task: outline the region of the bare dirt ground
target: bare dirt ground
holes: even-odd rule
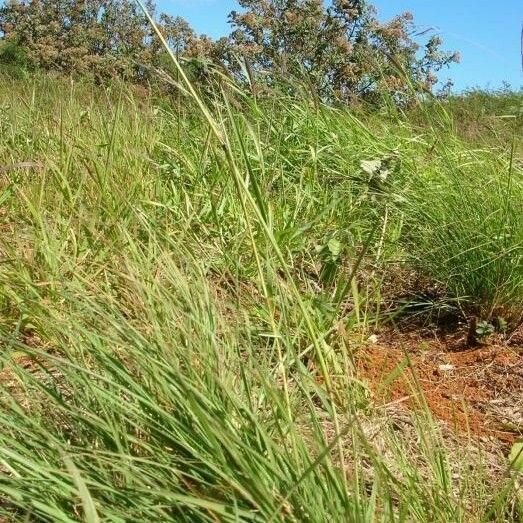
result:
[[[505,339],[491,337],[483,343],[471,348],[466,345],[466,332],[458,331],[446,334],[417,331],[413,332],[383,331],[370,339],[367,345],[359,351],[356,359],[357,373],[367,381],[377,405],[395,405],[399,409],[411,409],[422,408],[425,402],[434,417],[453,433],[470,436],[481,441],[495,442],[502,447],[507,447],[523,437],[523,326],[511,336]]]

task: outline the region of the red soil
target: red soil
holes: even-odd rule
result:
[[[434,416],[456,432],[468,434],[483,438],[492,437],[509,445],[523,435],[523,347],[504,344],[487,344],[472,348],[463,348],[463,336],[454,335],[441,338],[434,336],[424,339],[419,333],[401,334],[388,332],[380,335],[376,343],[369,344],[359,351],[356,360],[359,375],[367,380],[375,400],[379,404],[395,403],[409,409],[421,408],[424,400]],[[421,388],[423,396],[419,394]]]

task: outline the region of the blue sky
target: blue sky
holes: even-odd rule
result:
[[[422,28],[434,27],[444,40],[446,48],[461,51],[462,63],[440,74],[441,79],[449,77],[454,80],[456,89],[463,89],[469,87],[500,87],[503,81],[508,81],[513,87],[518,88],[523,85],[523,79],[521,53],[521,31],[523,20],[523,0],[499,0],[495,3],[490,0],[374,0],[373,4],[377,7],[381,19],[387,19],[401,12],[410,11],[414,14],[416,23]],[[238,6],[235,0],[158,0],[158,6],[160,10],[185,17],[197,32],[219,37],[228,33],[227,14]]]

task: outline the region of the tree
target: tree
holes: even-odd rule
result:
[[[352,97],[369,96],[379,90],[403,94],[412,83],[429,90],[435,82],[435,73],[448,64],[459,59],[456,53],[445,53],[440,50],[441,41],[437,38],[431,38],[419,57],[420,46],[413,40],[414,28],[411,14],[405,13],[384,24],[377,20],[375,10],[362,0],[333,0],[327,8],[322,0],[239,0],[242,12],[234,11],[229,15],[233,30],[228,41],[228,58],[235,52],[248,60],[252,68],[271,85],[293,78],[304,78],[321,98],[349,101]]]
[[[150,26],[134,1],[130,0],[9,0],[0,10],[0,30],[3,34],[4,41],[15,44],[24,50],[30,65],[38,67],[82,74],[90,72],[102,77],[121,75],[131,77],[139,74],[139,64],[148,62],[150,58],[152,32]],[[155,7],[149,2],[149,8]]]
[[[162,14],[157,19],[157,23],[168,44],[185,65],[193,81],[207,82],[213,69],[210,64],[220,64],[225,71],[240,78],[247,68],[251,85],[294,90],[298,80],[303,80],[316,95],[326,101],[340,100],[346,102],[363,97],[371,98],[378,93],[389,92],[398,100],[408,96],[413,85],[430,91],[437,80],[436,74],[443,67],[458,59],[458,54],[442,52],[440,39],[433,35],[422,48],[414,41],[415,29],[411,14],[405,13],[386,23],[379,23],[374,9],[363,0],[332,0],[327,7],[323,0],[238,0],[242,11],[233,11],[230,15],[232,34],[217,41],[196,34],[184,19]],[[92,74],[100,78],[119,76],[136,81],[148,81],[154,68],[171,69],[166,53],[135,0],[8,0],[0,10],[0,30],[3,36],[5,56],[9,61],[21,56],[31,66],[59,70],[67,73]],[[148,0],[147,7],[154,14],[155,6],[152,0]]]

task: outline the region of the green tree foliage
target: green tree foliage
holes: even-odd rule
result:
[[[9,49],[16,47],[23,51],[29,66],[83,74],[91,73],[100,77],[122,76],[129,79],[142,80],[148,68],[162,63],[163,50],[147,20],[135,0],[9,0],[0,11],[0,29],[3,34],[4,45]],[[158,22],[169,43],[181,53],[188,53],[194,56],[201,52],[202,42],[207,43],[208,39],[197,37],[187,23],[182,18],[175,18],[162,14]],[[151,12],[155,11],[155,4],[149,0],[146,5]]]
[[[408,13],[401,14],[387,23],[380,23],[376,17],[376,10],[361,0],[333,0],[327,8],[322,0],[239,0],[242,12],[231,12],[230,19],[234,28],[229,40],[232,48],[248,58],[254,69],[265,73],[269,82],[304,76],[320,97],[345,100],[378,92],[403,93],[414,84],[424,89],[430,89],[437,81],[435,73],[451,63],[459,60],[459,54],[441,51],[441,39],[433,36],[423,48],[414,40],[415,30],[412,15]]]
[[[194,77],[202,79],[207,75],[209,62],[218,64],[239,78],[246,67],[256,78],[256,85],[262,87],[281,86],[291,80],[304,80],[313,92],[323,99],[349,101],[355,98],[386,92],[402,97],[412,85],[430,90],[437,80],[435,74],[443,67],[458,59],[458,54],[441,51],[441,39],[433,36],[423,48],[414,39],[415,30],[411,14],[405,13],[386,23],[377,21],[376,10],[361,0],[334,0],[327,6],[320,0],[238,0],[241,10],[230,13],[231,35],[216,41],[196,34],[184,19],[163,14],[156,18],[159,27],[174,52],[189,63]],[[93,74],[99,78],[119,76],[138,81],[146,79],[151,68],[166,66],[165,53],[138,5],[132,0],[8,0],[0,10],[0,29],[9,57],[18,56],[13,50],[18,48],[27,65],[70,73]],[[146,4],[151,13],[155,12],[154,1],[150,0]]]
[[[29,65],[38,67],[82,74],[90,72],[104,77],[120,75],[127,76],[132,72],[136,73],[137,64],[149,61],[151,31],[135,2],[128,0],[9,0],[0,12],[0,28],[4,34],[4,40],[14,43],[25,50]]]

